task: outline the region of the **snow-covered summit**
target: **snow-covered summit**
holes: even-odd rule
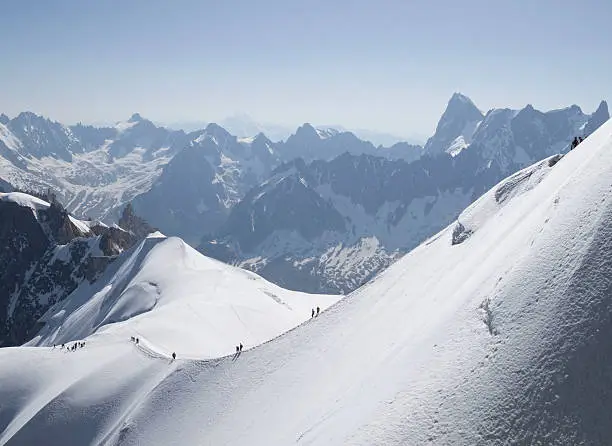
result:
[[[30,345],[52,345],[90,337],[98,342],[113,342],[139,336],[167,354],[175,350],[181,357],[190,356],[200,358],[216,357],[231,354],[238,343],[251,347],[262,343],[310,318],[310,309],[317,306],[325,308],[336,301],[338,297],[320,295],[314,296],[285,290],[264,280],[257,275],[203,256],[177,237],[166,238],[160,233],[154,233],[116,261],[103,277],[93,284],[85,283],[64,301],[49,310],[41,321],[46,325]]]

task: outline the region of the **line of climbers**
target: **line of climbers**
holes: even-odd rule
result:
[[[134,336],[131,336],[131,341],[138,345],[139,343],[139,338]],[[172,360],[175,360],[176,358],[176,354],[174,351],[171,356],[172,356]]]
[[[583,137],[578,136],[574,138],[571,144],[571,146],[570,150],[572,150],[578,146],[584,139]]]
[[[76,351],[77,348],[81,348],[85,347],[85,341],[80,341],[76,342],[71,346],[66,347],[66,345],[65,343],[61,345],[60,350],[62,350],[66,348],[66,351]],[[53,344],[53,349],[57,348],[56,347],[56,344]]]
[[[314,307],[311,312],[311,318],[313,318],[319,316],[320,312],[320,308],[321,307],[317,306],[315,311]],[[241,343],[235,347],[236,351],[234,358],[238,358],[237,357],[243,350],[243,344]],[[137,337],[131,336],[131,341],[136,343],[134,344],[139,344],[139,338]],[[174,351],[172,354],[172,359],[175,360],[176,358],[176,354]],[[84,347],[84,343],[83,341],[83,345]]]

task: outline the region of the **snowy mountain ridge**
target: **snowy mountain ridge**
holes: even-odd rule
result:
[[[84,283],[67,298],[50,309],[41,319],[44,328],[27,345],[49,346],[86,338],[120,340],[136,335],[145,339],[168,356],[173,349],[182,357],[212,358],[233,354],[235,345],[241,342],[248,348],[264,342],[310,318],[310,311],[317,306],[323,309],[338,300],[338,297],[321,295],[315,296],[284,290],[247,271],[233,267],[203,256],[177,237],[167,238],[160,233],[154,233],[117,260],[105,275],[92,284]],[[167,321],[181,321],[176,325],[167,325]]]
[[[86,338],[86,347],[70,353],[47,347],[0,349],[0,401],[0,442],[11,444],[229,444],[277,445],[294,444],[495,444],[500,443],[604,444],[611,434],[608,366],[612,360],[609,347],[612,263],[612,186],[612,122],[607,122],[574,150],[559,159],[550,158],[501,181],[453,222],[359,289],[316,318],[267,343],[232,357],[204,360],[177,357],[175,361],[121,337],[97,335]],[[471,233],[463,242],[452,244],[457,223],[470,227]],[[169,311],[157,324],[176,323]],[[187,340],[200,338],[195,331]]]

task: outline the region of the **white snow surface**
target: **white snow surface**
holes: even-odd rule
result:
[[[338,296],[312,295],[284,290],[252,273],[203,256],[177,237],[167,238],[157,231],[123,256],[102,278],[93,284],[84,283],[64,301],[51,308],[41,320],[47,324],[28,345],[50,346],[88,337],[106,339],[128,339],[132,336],[137,336],[161,354],[170,355],[174,350],[180,357],[213,358],[231,354],[240,341],[248,348],[265,342],[310,318],[312,307],[326,308],[337,300]]]
[[[0,444],[121,444],[301,445],[534,444],[605,444],[612,434],[609,365],[611,360],[609,312],[612,307],[612,123],[608,122],[552,167],[541,163],[530,168],[530,178],[521,180],[520,173],[500,183],[459,217],[476,230],[463,243],[450,244],[456,222],[432,237],[370,282],[313,320],[272,341],[242,353],[239,358],[226,357],[210,360],[168,359],[156,349],[173,336],[163,323],[182,331],[192,318],[174,307],[189,300],[178,291],[159,299],[154,309],[98,331],[87,339],[86,347],[70,353],[48,348],[0,348]],[[196,270],[202,277],[212,261],[169,255],[184,248],[177,239],[159,240],[143,259],[134,251],[130,261],[141,262],[141,276],[130,277],[135,286],[154,282],[162,291],[169,286],[162,275]],[[111,306],[127,317],[141,299],[128,298]],[[159,334],[151,331],[143,319],[158,312]],[[124,336],[141,332],[146,341],[139,349]],[[207,317],[213,321],[227,313],[212,304]],[[216,273],[198,283],[214,288]],[[153,242],[148,239],[139,249],[144,252]],[[192,349],[197,341],[180,338]],[[157,267],[157,247],[164,262]],[[54,317],[65,318],[58,306]],[[238,278],[232,274],[231,284],[238,284]],[[69,317],[56,330],[64,330]]]
[[[34,211],[48,209],[50,205],[49,203],[43,200],[28,194],[19,192],[11,192],[9,193],[0,193],[0,201],[11,202],[15,203],[20,206],[27,207],[31,208]]]

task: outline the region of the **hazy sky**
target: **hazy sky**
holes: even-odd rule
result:
[[[246,112],[259,121],[295,125],[305,122],[387,131],[401,135],[430,134],[452,93],[458,90],[472,98],[481,109],[505,106],[518,108],[530,103],[541,109],[557,108],[576,103],[591,113],[601,99],[612,99],[612,22],[612,3],[608,0],[429,0],[425,1],[249,0],[239,1],[161,0],[5,0],[0,3],[0,111],[12,116],[27,109],[67,123],[121,120],[136,111],[151,120],[171,122],[183,120],[218,120],[238,112]]]

